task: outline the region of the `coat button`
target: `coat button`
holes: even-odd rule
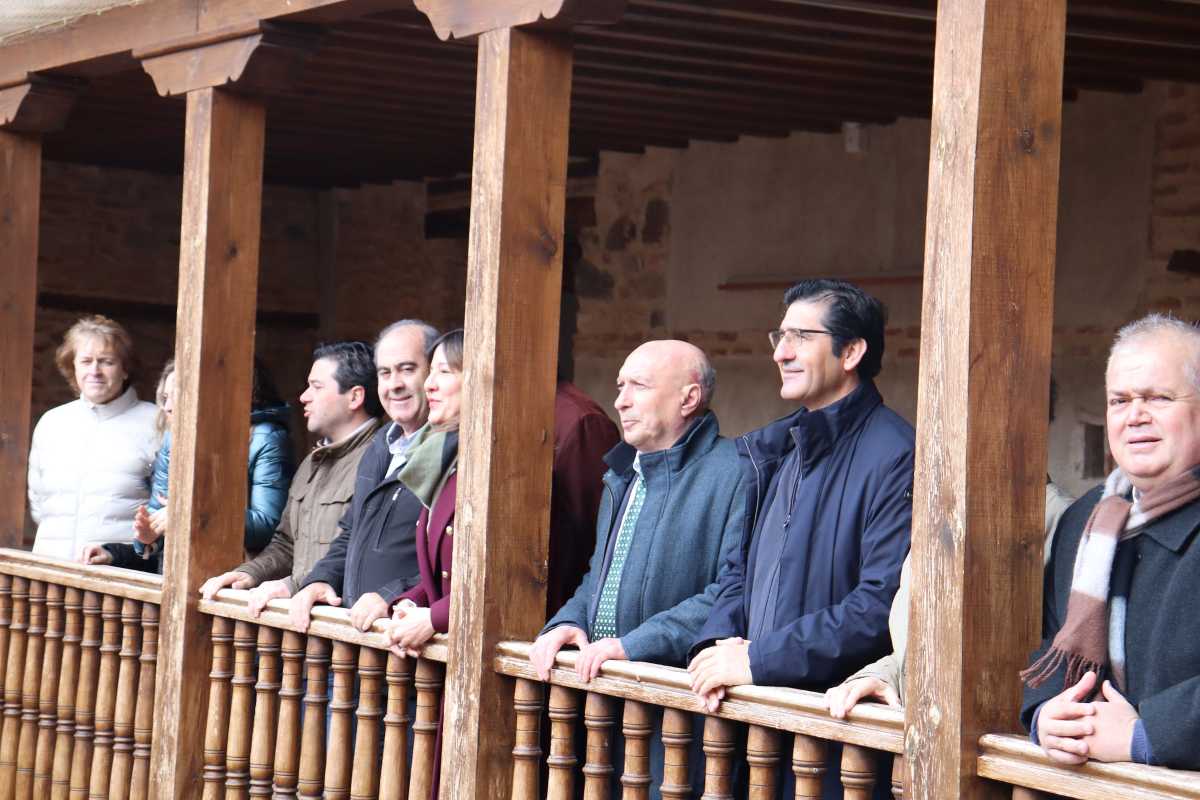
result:
[[[444,570],[440,573],[443,579],[448,579],[449,577],[449,572]]]
[[[447,525],[445,529],[445,533],[448,537],[453,535],[453,530],[451,525]]]

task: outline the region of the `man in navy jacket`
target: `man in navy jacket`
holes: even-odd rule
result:
[[[721,582],[714,606],[692,649],[692,687],[714,711],[729,686],[752,684],[826,689],[889,650],[888,615],[910,541],[914,434],[911,425],[885,406],[872,380],[881,368],[886,313],[881,303],[847,282],[806,279],[785,293],[786,312],[780,329],[769,335],[782,379],[781,396],[801,404],[802,409],[736,441],[748,486],[745,545],[735,556]]]

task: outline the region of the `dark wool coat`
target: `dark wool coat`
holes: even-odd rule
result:
[[[640,463],[646,483],[646,495],[621,576],[617,607],[616,629],[628,659],[677,666],[683,664],[687,648],[707,616],[716,592],[719,569],[740,548],[746,492],[732,442],[720,436],[716,416],[709,412],[671,449],[641,455]],[[637,451],[623,442],[606,455],[605,489],[598,516],[596,543],[589,570],[574,595],[551,619],[543,631],[570,624],[587,632],[590,639],[601,592],[623,516],[623,501],[635,474],[632,464]]]
[[[794,507],[793,529],[780,556],[779,592],[775,610],[776,629],[751,643],[748,654],[755,684],[823,689],[840,682],[851,673],[889,651],[888,616],[910,540],[911,524],[914,434],[911,425],[885,406],[873,383],[867,381],[837,403],[814,413],[803,409],[737,439],[741,467],[748,481],[747,542],[724,577],[714,607],[694,646],[693,655],[719,638],[748,635],[755,558],[760,538],[759,525],[777,489],[775,478],[786,456],[798,447],[801,454],[801,479]]]
[[[1120,548],[1135,548],[1136,558],[1127,605],[1125,647],[1127,685],[1123,695],[1138,709],[1156,763],[1175,768],[1200,770],[1200,545],[1196,531],[1200,528],[1200,502],[1195,502],[1149,524],[1140,536],[1119,544]],[[1075,502],[1060,521],[1045,579],[1044,596],[1043,642],[1034,657],[1039,657],[1052,641],[1065,619],[1075,558],[1084,527],[1092,511],[1101,498],[1103,487],[1097,487]],[[1065,668],[1061,668],[1037,689],[1025,688],[1021,721],[1029,728],[1036,708],[1064,689]]]
[[[420,575],[420,582],[398,597],[385,599],[395,602],[404,599],[410,599],[419,606],[431,608],[431,623],[437,633],[448,633],[453,554],[453,527],[456,497],[457,471],[447,479],[432,508],[422,510],[416,529],[417,553]]]

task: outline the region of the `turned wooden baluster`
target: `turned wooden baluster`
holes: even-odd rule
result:
[[[33,776],[32,796],[41,799],[50,797],[54,754],[55,732],[60,670],[63,656],[64,616],[64,587],[56,584],[47,584],[47,619],[41,683],[39,697],[37,731]]]
[[[254,707],[253,730],[249,767],[249,797],[271,797],[273,778],[276,735],[278,727],[279,704],[278,695],[281,686],[280,667],[281,631],[263,625],[258,631],[257,649],[258,655],[258,678],[255,687],[256,696]]]
[[[904,794],[904,783],[906,768],[904,758],[902,754],[896,754],[893,758],[893,767],[891,775],[891,791],[893,800],[903,800]]]
[[[239,620],[235,625],[233,644],[234,650],[234,668],[231,683],[229,721],[227,741],[225,791],[225,800],[244,800],[248,797],[250,752],[253,721],[254,691],[256,681],[255,668],[255,646],[257,635],[256,625]]]
[[[792,767],[795,778],[795,800],[819,800],[822,796],[822,780],[826,771],[827,745],[825,741],[808,736],[797,734],[794,739]]]
[[[45,646],[46,614],[46,585],[41,581],[30,581],[29,592],[29,625],[27,633],[26,655],[22,680],[22,691],[20,725],[16,775],[15,797],[19,800],[28,800],[32,797],[34,765],[38,731],[38,707]]]
[[[213,616],[211,636],[213,652],[210,680],[206,733],[204,745],[203,800],[220,800],[224,794],[226,743],[229,729],[230,683],[232,676],[232,647],[234,620]]]
[[[69,782],[69,797],[73,800],[83,800],[88,794],[93,751],[96,693],[100,659],[101,613],[100,596],[95,592],[85,590],[82,603],[83,628],[80,655],[79,677],[75,699],[75,720],[72,750],[72,759]]]
[[[12,594],[13,576],[6,574],[0,574],[0,700],[2,700],[4,689],[4,682],[6,677],[2,668],[6,665],[9,639],[12,619]]]
[[[108,791],[108,800],[127,800],[131,790],[134,725],[136,711],[141,635],[141,602],[125,598],[121,607],[121,623],[122,633],[117,684],[116,709],[113,728],[113,759]]]
[[[22,687],[29,616],[28,598],[29,583],[26,578],[14,577],[12,585],[12,619],[9,631],[9,644],[5,676],[4,695],[3,724],[0,728],[0,794],[11,796],[14,791],[16,764],[20,734]]]
[[[406,800],[409,780],[409,767],[407,753],[407,740],[408,728],[411,721],[407,714],[409,691],[412,679],[412,662],[407,658],[389,653],[387,662],[386,679],[388,687],[387,702],[387,712],[383,720],[385,733],[379,796],[381,800]]]
[[[692,718],[690,713],[676,709],[667,708],[663,711],[662,738],[664,749],[664,767],[663,782],[660,788],[661,796],[670,800],[686,800],[692,796],[692,790],[689,779],[689,749],[692,739]]]
[[[103,632],[100,650],[100,674],[96,696],[95,737],[89,785],[89,798],[102,798],[106,796],[110,781],[113,755],[116,697],[122,634],[121,627],[121,599],[114,596],[104,595],[102,607]]]
[[[1043,800],[1046,796],[1041,792],[1023,787],[1015,786],[1012,789],[1012,800]]]
[[[780,739],[776,730],[755,725],[749,728],[747,739],[747,762],[749,766],[749,792],[748,796],[750,800],[774,800],[776,793],[777,775],[776,770],[780,757]]]
[[[622,733],[624,737],[624,767],[621,779],[623,800],[647,800],[651,780],[649,769],[649,741],[652,725],[648,707],[643,703],[626,699],[624,706]]]
[[[732,797],[732,757],[734,750],[735,729],[733,722],[715,717],[707,717],[703,734],[703,750],[706,756],[705,771],[705,785],[702,800],[724,800]]]
[[[277,799],[295,798],[297,785],[300,750],[301,700],[304,695],[304,635],[288,630],[283,635],[281,650],[282,656],[282,672],[274,767],[273,793]]]
[[[323,797],[324,779],[326,716],[330,642],[315,636],[309,636],[306,650],[307,692],[304,698],[304,708],[303,733],[298,785],[299,797],[305,800],[319,800]]]
[[[594,693],[588,693],[585,700],[586,758],[583,770],[584,776],[584,800],[608,800],[613,770],[612,761],[611,738],[614,721],[613,702],[609,697]]]
[[[142,606],[141,613],[142,638],[139,665],[138,689],[133,732],[133,766],[130,793],[131,800],[145,800],[148,796],[150,751],[152,743],[155,697],[159,607],[147,603]]]
[[[66,800],[69,796],[75,726],[75,704],[80,664],[80,646],[82,639],[82,591],[75,588],[66,588],[64,595],[64,612],[65,620],[56,709],[55,740],[53,747],[53,765],[49,796],[54,800]]]
[[[329,800],[346,800],[349,795],[349,782],[352,759],[351,749],[352,745],[353,713],[355,708],[354,685],[354,671],[357,658],[354,646],[340,641],[334,642],[332,661],[333,685],[330,707],[331,716],[325,775],[325,797]]]
[[[542,752],[540,746],[540,721],[542,709],[542,683],[526,679],[516,679],[513,704],[516,717],[513,756],[512,800],[534,800],[538,797],[540,764]]]
[[[416,706],[416,718],[413,724],[414,744],[408,800],[424,800],[430,796],[433,783],[438,731],[440,727],[441,695],[444,677],[444,665],[422,658],[418,658],[414,683],[417,695]]]
[[[351,784],[351,800],[375,800],[379,792],[380,764],[378,758],[380,742],[380,724],[384,714],[384,675],[387,653],[362,646],[359,653],[358,672],[360,684],[359,700],[357,714],[357,730],[353,754],[354,763]]]
[[[849,744],[844,744],[841,762],[841,776],[845,800],[870,800],[875,782],[875,753],[867,748]]]
[[[552,800],[574,800],[574,774],[578,761],[575,750],[574,729],[578,715],[579,693],[565,687],[555,685],[550,688],[549,704],[550,732],[550,752],[547,760],[548,770],[548,784],[547,799]]]

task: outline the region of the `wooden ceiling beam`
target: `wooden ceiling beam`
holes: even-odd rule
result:
[[[6,86],[0,87],[0,129],[17,133],[44,134],[62,130],[79,96],[86,89],[87,83],[78,79],[45,76],[35,74],[27,76],[26,80]]]
[[[499,29],[533,25],[544,27],[567,29],[579,24],[610,24],[618,21],[625,8],[625,0],[415,0],[416,7],[427,16],[438,36],[443,40],[468,38]]]
[[[296,21],[327,21],[355,17],[388,9],[411,8],[411,0],[156,0],[152,2],[117,7],[99,13],[82,16],[65,23],[12,39],[0,48],[0,85],[21,81],[28,72],[65,69],[72,74],[88,62],[127,56],[131,51],[149,49],[180,38],[246,25],[253,22],[286,18]]]

